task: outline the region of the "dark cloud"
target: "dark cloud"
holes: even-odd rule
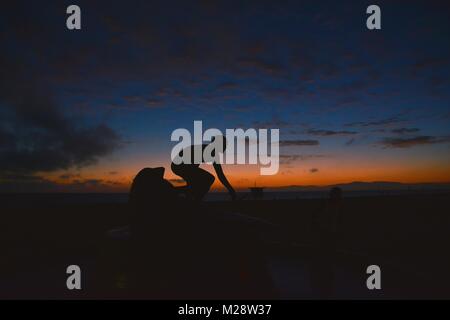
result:
[[[217,90],[227,90],[234,89],[238,88],[238,84],[234,82],[222,82],[224,83],[220,83],[217,87]]]
[[[350,127],[368,127],[385,126],[399,123],[404,121],[404,120],[397,116],[393,116],[395,117],[391,117],[379,120],[372,121],[368,121],[354,122],[345,124],[345,126]]]
[[[280,162],[284,164],[289,164],[296,161],[304,161],[312,159],[328,158],[329,156],[322,154],[290,154],[286,155],[281,153],[280,158]]]
[[[281,64],[277,63],[264,61],[264,60],[260,58],[253,57],[251,58],[239,59],[237,62],[240,67],[245,69],[249,69],[259,71],[261,71],[269,75],[276,76],[278,76],[282,74],[284,70],[284,68]]]
[[[172,79],[184,83],[193,80],[198,80],[205,74],[211,75],[213,70],[231,75],[235,78],[250,77],[264,78],[295,75],[295,82],[302,76],[325,79],[339,75],[340,67],[335,63],[328,61],[318,54],[318,44],[308,36],[293,35],[287,32],[291,27],[274,31],[268,24],[256,33],[254,22],[259,22],[255,10],[262,10],[261,22],[265,19],[278,19],[284,15],[290,16],[293,10],[301,10],[296,6],[280,6],[266,2],[262,4],[250,3],[236,7],[225,1],[215,1],[213,6],[218,9],[211,10],[201,3],[191,4],[180,2],[175,5],[169,5],[163,2],[155,3],[140,1],[128,6],[124,12],[122,6],[90,1],[81,5],[89,14],[89,20],[97,22],[89,27],[97,33],[87,34],[84,30],[69,35],[71,41],[66,41],[68,36],[66,30],[55,27],[54,12],[64,11],[64,5],[49,6],[41,18],[30,15],[28,25],[25,34],[30,38],[39,38],[40,42],[34,44],[42,54],[50,77],[59,82],[84,81],[87,70],[90,79],[108,79],[113,81],[157,79],[161,82],[173,84]],[[235,79],[221,79],[224,85],[218,85],[219,89],[235,89]],[[15,34],[24,27],[18,23],[7,29],[8,33]],[[41,25],[46,18],[45,30],[34,28],[35,23]],[[29,3],[14,10],[20,12],[26,10]],[[58,50],[50,50],[52,43],[58,43]],[[289,21],[301,23],[299,19]],[[46,59],[50,52],[52,59]],[[301,43],[297,48],[294,43]]]
[[[417,128],[398,128],[396,129],[391,130],[392,133],[401,134],[411,133],[415,133],[421,130]]]
[[[350,95],[346,95],[348,96],[336,97],[336,101],[334,104],[335,107],[339,108],[343,108],[353,106],[360,102],[360,98]]]
[[[30,192],[54,192],[58,191],[58,185],[55,183],[41,177],[29,175],[19,174],[4,173],[0,173],[0,192],[4,193],[15,192],[25,193]]]
[[[338,131],[328,130],[315,129],[311,129],[307,131],[308,134],[320,136],[335,136],[342,135],[340,136],[350,135],[354,135],[358,133],[359,132],[353,131],[342,130]]]
[[[69,181],[70,178],[66,179],[65,184],[60,184],[46,178],[36,175],[18,174],[2,173],[0,176],[0,192],[5,193],[34,193],[51,192],[49,193],[60,192],[124,192],[129,188],[129,184],[117,181],[98,179],[84,179],[77,175],[72,175],[71,177],[79,177]]]
[[[279,144],[281,146],[314,146],[319,145],[319,141],[317,140],[281,140]]]
[[[28,173],[42,171],[51,171],[59,169],[68,169],[72,167],[81,167],[93,164],[101,157],[110,153],[118,147],[120,142],[118,135],[109,127],[102,125],[96,127],[83,129],[78,129],[68,126],[64,128],[52,129],[40,126],[27,126],[23,123],[16,123],[16,129],[21,131],[14,131],[14,137],[7,147],[0,149],[0,170],[8,172],[21,172]]]
[[[142,102],[143,100],[143,98],[139,96],[133,95],[135,96],[127,96],[123,97],[123,99],[124,101],[132,104]]]
[[[352,138],[350,139],[345,142],[345,146],[349,146],[353,144],[355,141],[355,140],[356,139]]]
[[[80,174],[76,174],[66,173],[67,174],[63,174],[58,177],[61,179],[66,180],[75,178],[79,178],[80,176]]]
[[[405,138],[394,138],[392,137],[383,139],[380,143],[382,145],[389,148],[408,148],[420,145],[429,145],[433,144],[446,143],[450,142],[450,137],[444,137],[422,136],[415,136],[417,137]]]
[[[319,172],[319,169],[315,168],[311,168],[309,171],[311,172],[309,173],[315,173]]]
[[[159,97],[165,96],[160,92],[154,96],[158,96],[158,98],[147,98],[144,96],[139,96],[135,95],[131,96],[124,96],[123,98],[124,104],[116,104],[110,105],[111,108],[118,109],[129,109],[136,108],[134,109],[153,108],[159,108],[164,106],[164,100]]]
[[[0,108],[0,172],[30,173],[87,166],[94,163],[101,157],[109,154],[121,145],[121,140],[118,134],[105,124],[93,125],[87,125],[85,119],[75,118],[70,117],[58,103],[52,92],[44,81],[37,81],[33,67],[27,68],[14,56],[1,52],[0,57]]]
[[[271,117],[273,118],[267,121],[255,121],[252,126],[257,129],[268,129],[285,128],[290,127],[293,125],[288,122],[284,120],[280,119],[276,117]]]

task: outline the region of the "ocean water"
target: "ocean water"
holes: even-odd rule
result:
[[[3,207],[30,207],[42,205],[49,205],[53,206],[66,205],[110,204],[125,204],[128,200],[128,193],[36,193],[34,194],[0,194],[0,202]],[[293,192],[265,192],[263,200],[310,199],[322,199],[328,197],[328,191],[295,191]],[[415,194],[419,191],[401,190],[382,191],[376,190],[367,190],[363,191],[343,191],[343,197],[359,197],[382,196],[390,196]],[[205,201],[227,201],[231,199],[228,194],[224,192],[211,192],[205,197]],[[238,199],[242,199],[243,201],[252,199],[249,192],[238,192]],[[424,194],[422,191],[418,193]]]

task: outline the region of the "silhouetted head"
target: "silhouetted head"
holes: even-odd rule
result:
[[[130,203],[138,205],[149,204],[171,200],[174,196],[174,188],[168,181],[164,179],[164,172],[165,170],[162,166],[157,168],[144,168],[135,177],[131,186],[129,198]]]

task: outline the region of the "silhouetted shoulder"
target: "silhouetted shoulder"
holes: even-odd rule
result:
[[[144,168],[136,175],[132,183],[129,196],[129,202],[132,204],[141,204],[147,203],[149,204],[159,202],[170,199],[175,196],[175,190],[171,183],[164,179],[165,168],[161,167],[156,168]]]

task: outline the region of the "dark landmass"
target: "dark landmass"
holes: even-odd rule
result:
[[[370,191],[393,190],[418,191],[450,191],[450,183],[417,183],[411,184],[396,182],[377,181],[373,182],[361,182],[355,181],[355,182],[322,186],[310,185],[308,186],[296,185],[266,188],[270,191],[314,191],[329,190],[334,187],[338,187],[346,191]]]
[[[396,299],[415,298],[450,298],[450,255],[448,249],[450,238],[450,193],[437,193],[435,194],[346,198],[342,204],[343,221],[337,239],[336,282],[332,298]],[[47,205],[41,204],[32,208],[16,207],[4,208],[1,212],[2,222],[1,227],[0,298],[133,298],[133,294],[121,287],[119,278],[115,289],[101,290],[103,274],[111,274],[117,266],[103,262],[106,247],[110,246],[106,237],[109,230],[127,225],[129,221],[128,206],[122,203],[111,204]],[[310,225],[314,215],[323,208],[324,199],[303,199],[299,200],[272,200],[205,203],[203,209],[210,215],[239,213],[240,217],[235,225],[246,224],[248,219],[262,220],[261,237],[261,246],[267,258],[279,298],[288,299],[315,298],[314,289],[309,262],[314,254],[312,243],[315,235]],[[83,269],[83,291],[66,290],[66,267],[72,264],[78,264]],[[368,291],[365,285],[367,265],[378,264],[382,270],[382,291]],[[232,224],[215,225],[221,233],[232,239],[236,233]],[[116,261],[125,260],[121,255],[122,249],[113,247],[109,254],[115,255]],[[201,254],[208,259],[221,254],[212,249]],[[201,226],[197,231],[200,239],[207,226]],[[209,239],[205,231],[204,242],[208,243]],[[181,242],[187,239],[174,239]]]

